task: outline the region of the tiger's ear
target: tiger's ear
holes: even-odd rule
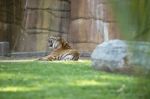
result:
[[[54,38],[53,36],[50,36],[49,35],[48,40]]]

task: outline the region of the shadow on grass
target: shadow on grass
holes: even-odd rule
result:
[[[137,77],[118,74],[112,74],[104,72],[100,72],[92,70],[91,67],[91,62],[89,61],[67,62],[39,62],[36,61],[32,62],[1,62],[0,65],[0,99],[54,99],[109,99],[111,96],[111,99],[137,99],[140,97],[144,97],[144,92],[138,90],[144,87],[136,87],[140,84],[138,83],[137,82],[138,78]],[[143,79],[142,77],[143,81],[145,81],[144,77]]]

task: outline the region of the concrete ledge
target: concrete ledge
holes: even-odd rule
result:
[[[80,52],[80,57],[90,57],[92,52]]]
[[[13,52],[11,53],[11,57],[39,57],[44,56],[48,54],[48,52],[43,52],[45,51],[41,52]]]
[[[9,55],[12,57],[40,57],[48,55],[49,52],[42,51],[40,52],[13,52]],[[80,57],[90,57],[91,53],[92,52],[80,52]]]

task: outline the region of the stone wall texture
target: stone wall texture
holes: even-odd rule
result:
[[[114,16],[113,17],[113,12],[111,7],[111,3],[106,0],[71,0],[71,18],[69,36],[70,34],[70,41],[74,42],[73,46],[81,51],[91,52],[95,47],[97,44],[107,40],[112,39],[119,38],[119,31],[117,28]]]
[[[24,26],[24,31],[20,38],[19,42],[21,42],[21,44],[18,44],[17,49],[19,51],[46,51],[47,47],[47,42],[48,36],[53,35],[60,34],[66,38],[68,37],[66,37],[68,33],[69,23],[70,9],[70,5],[68,1],[66,0],[26,0],[24,7],[25,12],[24,13],[24,18],[23,22]]]
[[[0,0],[0,42],[5,42],[5,41],[10,43],[11,49],[15,48],[13,47],[18,45],[16,45],[16,40],[18,37],[18,35],[20,35],[22,28],[22,20],[24,11],[23,8],[24,2],[21,0]]]
[[[114,14],[112,10],[111,3],[106,0],[0,0],[0,41],[6,41],[10,42],[10,47],[12,51],[17,52],[23,52],[42,51],[46,51],[47,49],[47,42],[48,36],[53,35],[60,34],[71,43],[72,46],[82,52],[92,52],[98,43],[112,39],[119,38],[119,31],[113,14]]]

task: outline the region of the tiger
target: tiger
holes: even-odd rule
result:
[[[48,61],[61,60],[70,60],[77,61],[79,59],[79,55],[80,55],[78,51],[72,48],[71,47],[67,41],[60,36],[50,36],[48,40],[48,47],[52,49],[51,53],[48,55],[44,57],[39,58],[38,60]]]

